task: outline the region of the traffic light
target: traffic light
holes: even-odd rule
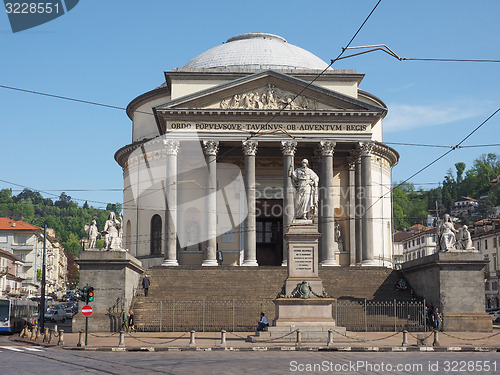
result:
[[[80,293],[79,300],[82,301],[86,302],[87,301],[88,291],[88,286],[84,286],[86,287],[80,288],[78,289]]]
[[[94,298],[94,288],[92,287],[88,287],[87,290],[87,303],[92,302],[93,302]]]

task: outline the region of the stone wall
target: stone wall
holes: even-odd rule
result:
[[[485,312],[484,295],[484,268],[487,262],[483,258],[481,253],[472,251],[463,252],[441,252],[404,263],[402,269],[404,275],[416,293],[438,308],[443,317],[443,328],[447,331],[484,331],[488,332],[492,330],[492,320]]]
[[[139,280],[143,270],[141,262],[127,252],[121,251],[84,251],[77,262],[80,267],[80,287],[87,285],[94,287],[95,297],[94,301],[88,304],[93,308],[93,312],[89,319],[89,332],[113,332],[119,330],[121,323],[121,311],[123,307],[127,312],[133,299],[134,288],[138,287]],[[80,312],[73,318],[73,331],[75,332],[85,328],[85,319]]]

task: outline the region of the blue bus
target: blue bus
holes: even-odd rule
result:
[[[39,313],[38,302],[27,299],[0,299],[0,332],[15,333],[20,332],[26,324],[30,328],[38,322],[38,317]]]

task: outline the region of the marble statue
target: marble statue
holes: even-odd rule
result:
[[[453,222],[452,224],[451,218],[449,214],[445,214],[443,221],[438,230],[440,251],[448,251],[456,249],[456,234],[459,232],[455,228]]]
[[[89,245],[89,249],[95,249],[96,245],[97,238],[99,234],[99,231],[96,224],[96,220],[92,220],[91,225],[89,228],[88,233]]]
[[[120,236],[122,226],[120,221],[116,219],[115,213],[111,211],[105,224],[104,231],[102,232],[104,236],[104,249],[108,251],[111,250],[121,250]]]
[[[472,244],[471,234],[470,233],[467,226],[465,224],[463,227],[459,229],[459,233],[458,237],[459,239],[457,242],[457,249],[464,250],[475,250]]]
[[[337,242],[339,251],[344,251],[344,247],[342,235],[340,225],[336,220],[335,223],[335,241]]]
[[[318,188],[319,178],[315,172],[308,167],[309,163],[307,159],[303,159],[301,167],[294,170],[290,167],[289,175],[292,179],[296,190],[294,217],[296,219],[311,220],[317,216],[318,200]]]

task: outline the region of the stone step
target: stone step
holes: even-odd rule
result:
[[[239,326],[255,327],[259,312],[264,309],[271,320],[274,315],[274,306],[272,301],[280,291],[287,274],[287,267],[219,267],[184,266],[180,267],[154,267],[148,270],[151,282],[148,298],[139,290],[133,307],[137,324],[151,325],[151,329],[160,325],[155,317],[156,324],[150,322],[152,312],[163,306],[161,327],[165,330],[172,320],[172,301],[176,301],[175,314],[184,311],[189,315],[191,310],[196,311],[195,318],[203,311],[200,307],[204,300],[207,304],[207,314],[213,314],[219,308],[217,304],[231,306],[234,300],[237,306],[237,321]],[[320,267],[319,274],[325,289],[331,296],[340,300],[373,300],[386,301],[391,300],[410,301],[410,291],[400,292],[395,289],[395,285],[402,276],[400,272],[392,269],[373,267]],[[232,326],[229,315],[223,322]],[[145,318],[141,312],[145,309]],[[198,301],[189,305],[190,301]],[[210,301],[220,301],[211,304]],[[181,322],[176,320],[176,326]],[[248,309],[243,306],[249,304]]]

